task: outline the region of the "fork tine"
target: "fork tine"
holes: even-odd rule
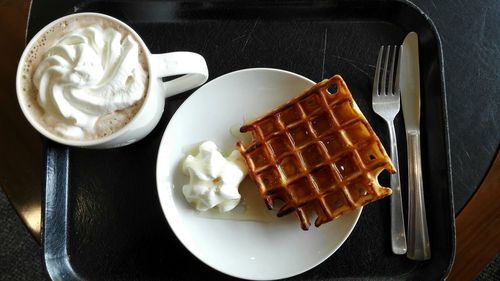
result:
[[[379,77],[381,69],[381,62],[384,49],[384,46],[381,46],[378,57],[375,72],[374,81],[373,79],[372,96],[380,95],[379,94]]]
[[[398,50],[398,54],[396,70],[395,85],[395,91],[394,89],[395,95],[400,95],[400,82],[399,84],[400,76],[400,72],[401,58],[402,46],[400,45]]]
[[[394,46],[394,49],[392,53],[391,60],[391,64],[389,73],[388,88],[388,93],[386,94],[394,95],[393,89],[394,85],[394,72],[395,60],[397,52],[397,46]],[[388,51],[388,56],[390,55]]]
[[[385,61],[384,66],[382,70],[383,71],[382,75],[381,88],[380,94],[383,95],[387,94],[386,89],[386,81],[387,75],[386,77],[388,66],[388,61],[390,53],[390,46],[387,46],[387,51],[385,57]]]

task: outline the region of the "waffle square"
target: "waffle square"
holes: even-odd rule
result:
[[[392,194],[392,189],[379,185],[377,177],[385,169],[394,174],[395,169],[379,139],[359,109],[341,76],[336,75],[315,85],[306,92],[254,121],[241,127],[239,131],[252,133],[252,141],[248,146],[238,141],[237,146],[249,169],[249,175],[256,184],[268,208],[272,209],[276,200],[281,200],[283,205],[278,212],[279,217],[295,212],[299,218],[302,229],[307,230],[310,226],[309,214],[316,213],[315,227],[317,227],[336,218],[345,213]]]

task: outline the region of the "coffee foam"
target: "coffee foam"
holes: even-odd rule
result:
[[[140,43],[141,39],[129,32],[127,28],[118,23],[112,21],[98,16],[86,15],[67,19],[56,24],[39,37],[37,41],[33,44],[22,65],[21,86],[23,103],[27,106],[31,114],[37,122],[49,131],[54,134],[67,139],[88,140],[96,139],[108,136],[116,132],[129,123],[140,109],[148,92],[149,78],[147,57],[144,49]],[[139,62],[147,75],[146,86],[142,99],[132,106],[122,110],[117,111],[99,118],[96,124],[95,134],[86,132],[83,137],[74,138],[69,136],[63,136],[57,129],[54,124],[54,118],[45,113],[43,108],[38,104],[38,91],[33,82],[32,78],[37,67],[41,62],[48,50],[56,44],[60,38],[73,31],[82,28],[91,26],[99,26],[104,29],[108,28],[112,28],[121,33],[123,39],[129,34],[138,43],[139,49]]]

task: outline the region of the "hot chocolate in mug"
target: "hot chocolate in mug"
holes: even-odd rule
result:
[[[123,146],[138,141],[150,133],[157,124],[163,112],[166,98],[199,86],[208,79],[208,68],[202,55],[190,52],[174,52],[159,54],[151,54],[141,37],[128,25],[115,18],[100,13],[80,13],[63,17],[52,22],[37,33],[27,45],[20,59],[16,79],[16,87],[19,104],[24,114],[33,127],[46,137],[56,142],[72,146],[94,148],[107,148]],[[163,77],[183,75],[170,81],[163,82]]]

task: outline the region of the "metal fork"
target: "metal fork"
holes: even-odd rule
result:
[[[390,138],[390,155],[397,172],[390,175],[390,186],[392,190],[391,203],[391,231],[392,249],[393,253],[401,255],[406,253],[407,248],[403,213],[399,169],[397,143],[394,123],[394,119],[400,110],[399,68],[401,55],[401,47],[393,46],[393,51],[391,56],[391,46],[381,46],[378,57],[373,85],[372,100],[372,106],[374,111],[385,120],[389,128]],[[390,55],[391,61],[390,69],[388,69],[388,64]],[[384,58],[384,67],[381,67],[381,63]],[[396,57],[397,55],[397,65],[395,71]],[[387,72],[389,72],[389,79],[387,80]],[[386,53],[383,49],[387,49]]]

